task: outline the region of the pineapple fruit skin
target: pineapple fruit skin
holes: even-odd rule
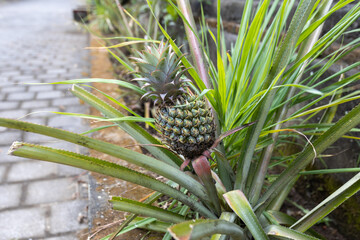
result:
[[[203,99],[196,99],[192,97],[184,95],[179,98],[176,104],[170,105],[163,104],[157,107],[157,111],[156,124],[160,130],[165,141],[172,149],[183,156],[188,159],[194,159],[202,154],[206,150],[210,148],[214,142],[215,136],[215,128],[213,118],[210,109],[208,109]]]

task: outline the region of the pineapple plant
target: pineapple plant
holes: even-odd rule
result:
[[[181,58],[184,56],[178,57],[169,44],[161,42],[159,45],[147,46],[143,52],[138,52],[140,58],[133,58],[139,69],[140,78],[136,78],[133,80],[143,82],[143,86],[147,91],[142,98],[151,97],[155,98],[156,115],[155,117],[156,125],[160,131],[165,144],[166,144],[173,150],[188,159],[192,160],[199,156],[206,150],[210,148],[214,142],[215,134],[215,127],[211,111],[206,104],[205,99],[194,94],[187,87],[190,81],[184,77],[184,73],[188,70],[181,65]]]

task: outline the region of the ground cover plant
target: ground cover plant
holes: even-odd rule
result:
[[[306,172],[305,168],[338,139],[353,131],[360,122],[360,104],[339,120],[333,122],[333,113],[338,105],[359,99],[359,90],[349,91],[352,84],[359,80],[360,73],[349,74],[350,70],[359,68],[360,62],[353,63],[327,78],[321,78],[327,69],[359,46],[360,38],[344,45],[315,65],[314,60],[335,41],[345,34],[359,32],[359,28],[347,32],[347,28],[360,17],[360,3],[353,4],[345,16],[329,31],[321,34],[323,22],[337,11],[354,1],[341,0],[336,2],[316,0],[288,1],[260,1],[254,12],[253,1],[246,1],[236,41],[230,49],[226,49],[220,14],[221,2],[217,1],[218,11],[216,32],[207,27],[205,20],[199,22],[203,34],[198,34],[188,1],[178,0],[176,5],[171,1],[167,1],[183,20],[191,53],[185,55],[159,22],[158,26],[164,36],[164,41],[153,40],[149,35],[142,41],[147,44],[133,59],[132,65],[124,64],[131,71],[135,70],[135,80],[143,82],[142,88],[128,82],[113,79],[88,79],[59,82],[54,84],[74,84],[70,90],[73,94],[100,111],[104,117],[67,113],[74,116],[112,122],[127,132],[153,155],[149,156],[79,134],[11,119],[0,118],[0,126],[38,133],[81,145],[120,158],[166,178],[166,182],[100,159],[66,151],[27,143],[15,142],[10,151],[12,155],[65,164],[116,177],[155,190],[143,203],[115,196],[111,201],[114,209],[132,213],[117,232],[107,239],[136,227],[165,232],[164,239],[228,239],[323,239],[310,228],[320,221],[328,214],[360,189],[360,172],[300,219],[294,219],[279,210],[297,180]],[[95,81],[119,84],[155,101],[154,118],[143,118],[107,94],[102,94],[129,112],[129,117],[124,115],[85,89],[82,84]],[[279,151],[289,139],[299,138],[294,144],[301,144],[301,151],[285,155]],[[146,122],[159,133],[160,139],[155,138],[135,122]],[[210,41],[216,45],[216,61],[210,61]],[[167,204],[154,206],[153,203],[163,195],[167,196]],[[325,172],[359,171],[359,169],[329,170]],[[109,52],[122,63],[121,59],[108,47]],[[128,44],[140,42],[129,37]],[[151,3],[148,7],[156,19]],[[314,123],[315,116],[322,116]]]

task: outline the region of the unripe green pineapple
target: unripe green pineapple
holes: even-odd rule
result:
[[[206,107],[205,100],[191,95],[184,88],[189,80],[181,78],[187,69],[183,69],[180,62],[181,58],[176,56],[170,45],[161,42],[159,46],[146,47],[146,50],[139,54],[141,58],[134,58],[139,67],[142,78],[136,78],[135,80],[144,82],[143,88],[149,90],[143,97],[155,96],[156,114],[156,124],[159,128],[165,141],[173,150],[189,159],[193,159],[199,156],[213,144],[215,136],[215,128],[211,111]]]

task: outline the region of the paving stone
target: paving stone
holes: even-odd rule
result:
[[[0,145],[8,145],[10,146],[12,142],[16,141],[20,141],[21,139],[21,132],[17,131],[8,131],[6,132],[0,132]]]
[[[24,86],[12,85],[14,86],[6,86],[1,88],[1,92],[7,93],[16,92],[24,92],[26,91],[26,87]]]
[[[47,100],[28,100],[30,101],[26,101],[22,102],[21,107],[23,109],[38,108],[45,107],[49,106],[49,101]]]
[[[79,117],[69,116],[56,116],[49,119],[48,125],[54,127],[60,127],[62,128],[66,126],[80,126],[83,124],[81,119]]]
[[[46,180],[33,182],[28,184],[27,192],[26,196],[25,203],[29,205],[46,203],[55,202],[59,202],[76,199],[77,195],[77,182],[72,178],[64,178],[62,179]],[[56,189],[56,191],[53,190]]]
[[[1,195],[0,202],[0,210],[6,208],[18,206],[20,203],[21,194],[22,188],[22,184],[6,184],[4,185],[0,185],[0,192],[2,196]]]
[[[18,110],[13,110],[1,111],[0,113],[0,117],[15,119],[18,118],[25,116],[28,112],[27,110],[17,109]]]
[[[38,74],[37,77],[39,80],[44,80],[46,82],[55,82],[56,80],[54,81],[52,80],[57,79],[58,79],[58,74],[52,74],[54,73],[48,74],[50,73],[45,73],[43,74]]]
[[[6,95],[5,93],[2,93],[0,92],[0,100],[2,101],[3,100],[4,100]],[[1,83],[0,83],[1,84]],[[1,86],[1,85],[0,86]]]
[[[51,137],[39,134],[27,132],[25,132],[24,135],[24,142],[35,143],[41,143],[57,141],[56,139]]]
[[[7,100],[16,100],[21,101],[26,100],[30,100],[34,98],[35,94],[34,92],[23,92],[21,93],[9,93],[7,97]]]
[[[18,107],[19,103],[20,102],[15,102],[5,101],[7,102],[3,101],[5,102],[0,102],[0,110],[9,109],[14,109]]]
[[[0,184],[5,177],[5,175],[7,167],[5,164],[1,164],[3,165],[0,165]],[[1,163],[2,163],[1,159],[0,162]],[[0,200],[1,202],[1,198]]]
[[[54,87],[53,85],[33,85],[29,87],[28,91],[31,92],[38,92],[47,91],[51,91],[55,88]]]
[[[28,161],[24,162],[21,162],[15,163],[12,165],[8,174],[7,182],[11,182],[26,181],[31,180],[42,179],[47,177],[56,176],[57,170],[57,164],[55,163],[39,161]]]
[[[79,214],[83,212],[87,205],[87,202],[83,200],[73,201],[65,202],[54,204],[51,207],[50,231],[50,233],[55,234],[65,232],[69,232],[81,229],[82,228],[87,228],[86,224],[81,224],[77,221]]]
[[[6,239],[29,238],[39,236],[44,236],[45,232],[45,209],[40,207],[36,208],[21,209],[8,211],[0,212],[0,226],[2,226],[0,231],[1,235],[1,239]]]
[[[48,69],[47,72],[49,74],[62,74],[67,72],[67,69],[63,68],[58,68],[60,69]]]
[[[88,113],[88,107],[85,105],[75,105],[73,106],[69,106],[65,107],[65,108],[64,112],[79,113]],[[89,121],[84,119],[83,121]]]
[[[33,117],[27,117],[21,120],[28,122],[36,124],[45,125],[46,125],[46,119],[44,118],[40,118],[39,116],[39,119],[37,114],[33,114],[35,115],[29,115],[31,116],[35,116]]]
[[[67,176],[65,177],[72,176],[78,176],[82,174],[86,173],[86,171],[82,169],[66,165],[60,164],[59,163],[58,170],[58,175],[61,176]]]
[[[9,155],[7,154],[11,144],[11,142],[9,142],[9,146],[4,146],[0,147],[0,163],[8,163],[24,161],[29,161],[27,160],[29,159],[20,157]]]
[[[20,72],[18,71],[11,71],[11,70],[9,71],[3,70],[0,74],[1,77],[8,77],[19,76],[20,74]]]
[[[79,105],[79,99],[75,97],[70,97],[66,98],[56,99],[52,101],[52,105],[55,106],[66,106],[75,105]]]
[[[63,93],[60,91],[48,91],[46,92],[40,92],[37,94],[36,99],[54,99],[59,98],[63,96]]]
[[[14,76],[13,79],[15,82],[28,83],[33,83],[40,82],[32,75],[23,75],[19,76]]]

